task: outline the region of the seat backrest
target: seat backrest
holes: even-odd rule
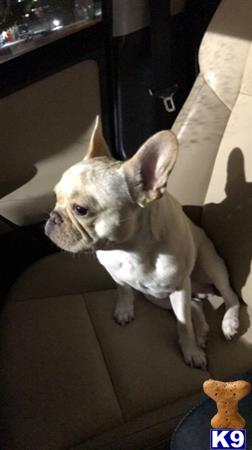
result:
[[[210,27],[201,47],[201,63],[205,79],[221,100],[231,111],[218,151],[205,198],[202,216],[202,224],[214,242],[220,253],[224,258],[228,266],[232,282],[239,295],[247,302],[252,302],[252,281],[251,270],[252,248],[252,26],[252,5],[250,0],[244,0],[240,2],[233,0],[223,0],[216,16]]]
[[[217,249],[225,260],[229,270],[231,281],[239,295],[248,303],[252,290],[251,264],[252,252],[252,82],[252,4],[250,0],[222,0],[203,39],[199,52],[200,74],[190,95],[173,128],[177,134],[180,142],[180,153],[177,166],[171,177],[169,189],[183,204],[202,206],[201,223],[213,241]]]

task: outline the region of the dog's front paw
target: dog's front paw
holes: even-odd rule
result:
[[[224,335],[227,340],[231,340],[233,336],[237,334],[239,327],[239,305],[235,305],[228,309],[225,314],[222,323],[222,330]]]
[[[201,302],[198,301],[193,299],[192,304],[192,319],[194,330],[196,341],[200,347],[204,349],[206,346],[209,331],[209,327],[207,322],[206,321]]]
[[[205,352],[199,347],[195,344],[196,345],[184,346],[182,348],[183,355],[186,363],[187,364],[192,367],[199,368],[205,370],[207,365],[207,361]]]
[[[134,318],[134,306],[132,305],[127,305],[118,303],[115,308],[115,310],[113,316],[115,321],[119,324],[123,326],[127,324],[133,320]]]

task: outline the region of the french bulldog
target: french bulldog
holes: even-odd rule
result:
[[[185,214],[181,206],[167,191],[167,181],[176,161],[178,150],[178,142],[172,131],[160,131],[146,141],[132,158],[123,162],[113,159],[103,136],[98,117],[97,119],[86,155],[82,161],[74,165],[65,172],[55,188],[56,204],[45,226],[45,232],[49,238],[61,248],[74,253],[87,250],[95,251],[99,261],[105,267],[117,284],[118,288],[118,298],[114,313],[115,320],[121,324],[126,324],[134,318],[134,291],[140,291],[146,298],[164,308],[171,307],[177,319],[179,340],[185,362],[193,367],[206,368],[206,355],[204,350],[208,328],[199,299],[214,286],[223,298],[225,305],[225,312],[222,322],[222,331],[228,341],[237,333],[239,325],[239,300],[230,285],[228,273],[225,264],[202,229],[194,224]]]

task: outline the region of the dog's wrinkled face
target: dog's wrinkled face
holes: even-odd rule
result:
[[[111,246],[116,242],[121,242],[128,238],[136,224],[134,218],[136,214],[136,206],[132,203],[124,176],[119,172],[120,164],[106,157],[97,157],[97,158],[84,161],[77,164],[64,173],[60,181],[55,188],[57,203],[46,225],[46,233],[59,247],[72,252],[88,249],[98,249]]]
[[[96,124],[90,143],[88,152],[84,160],[67,170],[55,188],[56,200],[56,205],[45,226],[45,231],[52,241],[65,250],[72,252],[78,252],[82,250],[89,250],[108,249],[127,241],[138,231],[140,208],[163,194],[167,181],[168,174],[173,166],[176,158],[176,141],[173,135],[169,132],[169,138],[172,142],[172,150],[168,159],[163,157],[162,152],[155,148],[157,140],[162,143],[162,135],[157,139],[150,138],[131,160],[124,163],[114,160],[110,155],[97,119]],[[167,144],[167,139],[163,139],[163,143]],[[159,176],[159,181],[155,180]]]

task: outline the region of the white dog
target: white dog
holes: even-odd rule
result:
[[[73,252],[90,249],[95,250],[98,258],[116,282],[118,286],[118,299],[115,309],[114,316],[119,323],[124,324],[134,319],[134,290],[140,291],[150,300],[165,308],[171,306],[177,319],[180,345],[186,363],[201,368],[206,367],[206,357],[203,349],[206,339],[207,327],[202,310],[192,299],[207,291],[209,285],[214,285],[224,299],[226,310],[222,323],[222,331],[227,339],[231,339],[237,332],[239,325],[239,300],[230,285],[226,268],[222,259],[218,256],[212,243],[201,229],[191,222],[178,203],[166,190],[167,180],[176,160],[178,145],[176,138],[171,131],[162,131],[149,138],[133,157],[125,162],[116,161],[111,157],[104,139],[97,119],[86,157],[64,173],[55,190],[57,202],[46,225],[46,234],[61,248]]]

